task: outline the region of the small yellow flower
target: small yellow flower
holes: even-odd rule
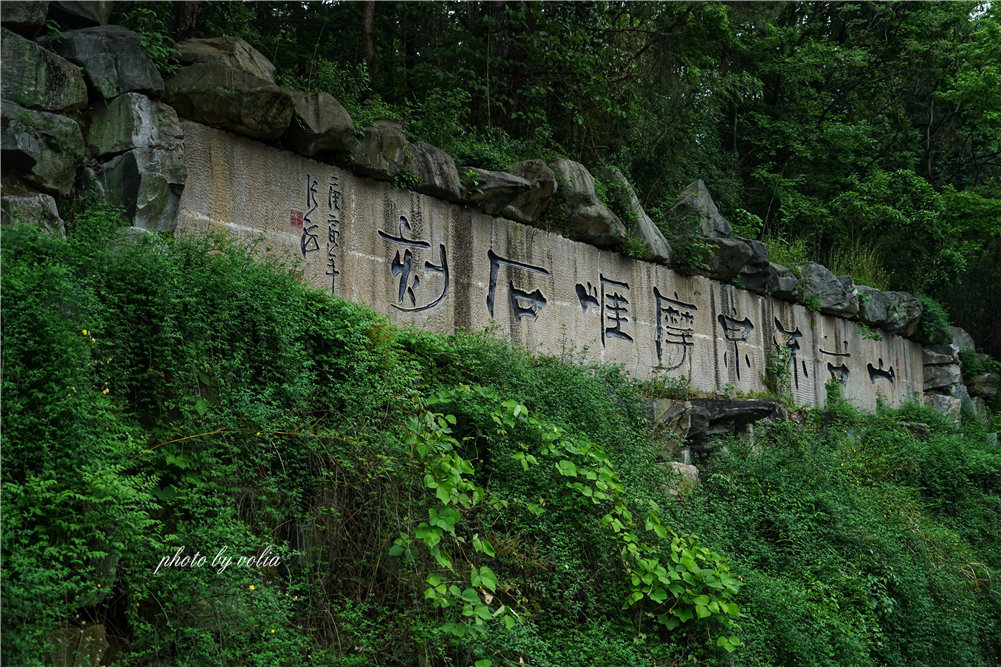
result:
[[[273,629],[271,629],[271,633],[274,634],[275,632],[275,630]]]
[[[253,591],[254,589],[255,591],[255,586],[250,584],[249,589]]]
[[[82,335],[87,336],[88,334],[88,330],[84,329],[83,328],[82,333],[81,331]]]
[[[258,436],[259,436],[263,433],[260,431],[259,431],[255,434]]]
[[[106,389],[103,389],[102,394],[108,394],[110,390],[108,388],[104,388]]]

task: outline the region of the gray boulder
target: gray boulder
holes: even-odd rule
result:
[[[156,96],[160,95],[164,89],[163,79],[143,48],[138,34],[121,26],[107,25],[64,32],[40,41],[46,46],[72,62],[82,66],[94,87],[104,99],[111,99],[125,92],[139,92]]]
[[[770,262],[767,276],[766,289],[766,293],[779,299],[795,302],[801,297],[802,279],[795,275],[789,267]]]
[[[400,122],[392,120],[378,120],[364,128],[364,136],[352,151],[352,167],[355,171],[379,180],[392,181],[403,168],[405,163],[407,141]]]
[[[178,184],[183,183],[185,170],[183,160],[183,133],[175,111],[168,105],[137,93],[127,93],[95,108],[87,134],[87,143],[91,153],[97,157],[104,157],[135,149],[159,149],[176,154],[175,165],[170,170]]]
[[[526,224],[532,224],[540,217],[551,199],[558,189],[555,174],[542,160],[535,159],[519,162],[508,166],[508,173],[523,179],[529,183],[529,189],[518,194],[501,212],[501,216]]]
[[[708,269],[698,271],[715,280],[725,282],[735,278],[753,257],[754,253],[751,247],[741,239],[718,237],[699,239],[714,248],[712,254],[705,259]]]
[[[732,236],[733,230],[731,225],[721,216],[703,181],[700,179],[687,186],[681,193],[677,201],[668,214],[673,229],[676,234],[702,236],[716,238]]]
[[[889,300],[883,292],[875,288],[859,284],[856,288],[858,292],[859,304],[858,319],[863,323],[870,326],[885,328],[888,316]]]
[[[753,422],[768,418],[775,418],[780,411],[776,404],[766,401],[752,400],[689,399],[692,406],[691,421],[688,436],[694,448],[704,448],[711,437],[741,432]]]
[[[959,360],[958,354],[959,348],[951,344],[944,345],[927,345],[922,347],[922,361],[924,365],[935,365],[958,364]]]
[[[329,94],[324,92],[290,92],[294,109],[292,118],[285,136],[285,144],[297,153],[310,157],[322,151],[350,149],[357,143],[352,120],[347,112],[339,102]]]
[[[907,292],[895,291],[883,292],[888,301],[886,322],[883,328],[892,333],[906,337],[911,337],[916,333],[923,309],[921,302],[915,297]]]
[[[509,205],[522,194],[526,193],[531,189],[531,185],[527,180],[506,172],[488,170],[471,167],[462,167],[460,175],[466,191],[465,197],[468,203],[480,209],[489,215],[502,215]]]
[[[45,23],[49,5],[49,1],[28,1],[16,2],[4,1],[0,13],[0,23],[5,28],[26,37],[31,38],[40,32]]]
[[[600,202],[595,194],[593,177],[580,163],[561,158],[551,161],[548,165],[556,177],[563,202],[566,204],[567,214],[564,221],[571,238],[589,243],[602,248],[611,248],[619,246],[626,233],[626,228],[619,218]]]
[[[763,242],[750,239],[738,239],[747,245],[751,252],[750,258],[738,273],[739,283],[742,288],[764,294],[767,290],[768,282],[774,271],[773,266],[769,259],[767,248]]]
[[[4,196],[0,205],[3,225],[11,225],[26,224],[33,225],[51,234],[66,238],[65,226],[58,212],[54,198],[46,193],[20,196]]]
[[[953,326],[950,326],[951,342],[961,351],[975,351],[976,346],[974,340],[966,331],[961,328]]]
[[[631,185],[618,168],[605,166],[599,174],[604,181],[615,186],[612,195],[617,197],[616,205],[623,211],[627,211],[625,222],[630,235],[643,241],[647,249],[642,258],[643,260],[665,264],[669,263],[672,257],[672,250],[665,237],[645,212]]]
[[[49,7],[49,18],[69,28],[83,28],[107,24],[110,18],[113,4],[111,0],[54,0]]]
[[[429,195],[455,202],[463,201],[464,192],[457,168],[452,157],[444,151],[426,142],[409,143],[406,148],[407,158],[407,168],[417,175],[419,182],[413,186],[415,190]]]
[[[274,83],[275,67],[268,59],[242,39],[234,37],[217,37],[185,40],[177,45],[180,63],[188,65],[197,64],[210,64],[226,69],[238,69],[266,82]]]
[[[51,111],[65,111],[83,108],[87,103],[87,89],[78,67],[67,60],[4,28],[0,28],[0,50],[2,57],[0,68],[0,92],[3,98],[29,108]]]
[[[672,461],[665,464],[669,473],[668,478],[665,484],[665,491],[672,496],[685,496],[693,492],[699,485],[699,470],[695,465]]]
[[[825,266],[812,262],[807,262],[803,267],[804,294],[815,296],[819,301],[821,312],[828,314],[847,317],[857,315],[859,306],[857,292],[848,275],[845,280],[835,277]]]
[[[924,404],[945,415],[950,417],[956,423],[960,422],[962,403],[958,398],[945,394],[926,393],[924,396]]]
[[[974,375],[964,376],[963,380],[971,396],[990,398],[997,395],[1001,381],[1001,374],[991,371]]]
[[[924,391],[947,388],[959,384],[962,380],[961,370],[959,364],[948,364],[946,365],[927,365],[923,366]]]
[[[2,150],[3,184],[5,189],[12,187],[16,190],[41,190],[52,193],[68,194],[74,182],[78,162],[84,157],[84,143],[82,134],[77,123],[66,117],[50,113],[28,109],[5,100],[0,104],[2,119],[0,123],[0,146]]]
[[[198,63],[180,69],[166,84],[169,99],[180,115],[195,121],[215,126],[257,139],[271,140],[282,136],[288,128],[294,108],[291,95],[271,82],[240,69],[222,66],[216,63]]]
[[[134,226],[148,230],[172,232],[175,228],[182,183],[175,182],[179,179],[175,152],[158,149],[134,149],[121,154],[104,164],[94,173],[93,182],[84,184],[93,186],[100,194],[110,201],[123,207],[127,216]]]

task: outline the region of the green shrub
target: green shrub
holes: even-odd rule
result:
[[[951,339],[950,324],[949,317],[943,306],[930,297],[922,294],[915,295],[922,305],[922,311],[916,339],[925,344],[947,344]]]

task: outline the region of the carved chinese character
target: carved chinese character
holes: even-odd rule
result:
[[[723,329],[725,339],[733,344],[733,360],[738,380],[741,380],[740,367],[740,353],[738,344],[747,341],[750,334],[755,328],[750,319],[746,317],[742,320],[738,320],[732,317],[721,314],[717,316],[717,320]],[[745,352],[744,360],[747,367],[750,368],[749,356]],[[724,367],[728,366],[728,353],[724,351]]]
[[[402,258],[398,249],[391,265],[392,276],[399,279],[398,298],[397,304],[390,304],[396,309],[407,312],[417,312],[429,309],[439,304],[447,294],[449,286],[449,272],[444,244],[439,244],[440,264],[435,264],[425,260],[423,268],[426,273],[435,273],[443,276],[443,286],[439,294],[429,303],[418,305],[418,292],[421,287],[421,274],[418,268],[419,262],[415,262],[415,252],[431,248],[431,244],[425,241],[408,238],[407,234],[413,231],[406,216],[399,216],[399,236],[393,236],[379,229],[378,235],[385,240],[404,247]],[[397,305],[406,303],[411,305]]]
[[[508,294],[511,311],[519,322],[524,317],[538,318],[538,314],[547,302],[542,292],[538,288],[531,292],[515,287],[513,280],[509,280]],[[494,312],[495,292],[500,266],[519,268],[534,273],[549,276],[549,271],[545,269],[499,256],[490,249],[487,254],[490,264],[488,291],[486,302],[489,315],[493,318]]]
[[[667,352],[670,361],[677,359],[677,362],[665,367],[669,370],[677,368],[684,364],[687,358],[688,348],[693,347],[694,341],[694,313],[699,309],[693,304],[680,301],[676,291],[673,299],[663,296],[655,285],[654,292],[656,303],[656,323],[657,329],[655,341],[657,354],[659,363],[664,366],[665,347],[671,347]],[[676,357],[680,352],[680,360]]]
[[[318,182],[307,173],[307,190],[306,188],[308,210],[303,217],[303,231],[300,240],[300,249],[304,259],[309,252],[319,251],[318,236],[315,232],[319,225],[313,223],[310,217],[318,207],[316,197]]]
[[[784,346],[790,350],[790,364],[793,370],[794,382],[794,388],[799,389],[798,379],[799,373],[798,358],[798,353],[801,348],[798,339],[803,336],[798,327],[792,331],[786,330],[779,319],[775,317],[775,323],[778,333],[786,337],[784,341],[775,342],[776,347],[780,347]],[[805,361],[802,364],[802,370],[805,378],[809,377]]]
[[[576,292],[582,308],[586,314],[588,307],[600,307],[601,335],[602,347],[606,345],[606,338],[611,337],[629,341],[634,339],[622,329],[623,325],[629,322],[627,306],[629,302],[618,290],[629,290],[628,283],[609,279],[600,274],[600,298],[599,289],[588,283],[586,288],[580,284],[576,284]]]
[[[847,383],[850,373],[848,366],[842,361],[841,365],[836,366],[828,360],[827,369],[831,378],[835,379],[843,385]],[[851,354],[847,352],[840,353],[824,350],[822,347],[818,349],[822,354],[838,358],[851,358]],[[847,341],[841,342],[846,350],[847,348]],[[828,337],[824,336],[825,340]]]
[[[895,383],[895,371],[892,365],[889,369],[883,370],[883,361],[880,357],[878,360],[878,368],[874,367],[871,363],[867,363],[867,369],[870,380],[872,384],[875,384],[877,379],[881,378],[889,381],[891,385]]]

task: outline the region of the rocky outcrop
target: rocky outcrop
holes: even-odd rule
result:
[[[266,57],[243,40],[235,37],[216,37],[185,40],[177,45],[180,62],[185,65],[202,64],[214,65],[220,68],[240,70],[254,77],[274,84],[275,67]]]
[[[78,66],[32,42],[4,28],[0,28],[0,50],[2,54],[2,64],[0,74],[0,92],[3,98],[29,108],[55,112],[82,109],[87,103],[87,89]]]
[[[328,93],[320,92],[292,92],[293,114],[285,138],[285,144],[295,152],[309,157],[323,151],[350,149],[357,143],[352,120],[342,105]]]
[[[407,140],[402,128],[402,124],[397,121],[385,119],[376,121],[364,129],[364,136],[352,151],[351,159],[353,168],[360,173],[383,181],[392,181],[405,165]]]
[[[261,54],[240,39],[228,38],[189,40],[178,46],[182,61],[192,63],[180,69],[166,84],[169,99],[180,115],[193,120],[233,131],[253,138],[269,140],[281,137],[289,127],[294,109],[293,96],[273,83],[274,66]]]
[[[65,226],[58,212],[54,198],[45,194],[3,196],[0,206],[2,213],[2,225],[8,225],[29,224],[37,227],[48,233],[66,238]]]
[[[751,246],[741,239],[719,237],[699,239],[713,248],[712,253],[704,259],[709,268],[701,271],[705,275],[715,280],[726,282],[736,277],[754,256],[754,251]]]
[[[739,282],[735,280],[737,286],[762,294],[766,293],[769,280],[773,272],[773,266],[769,260],[767,248],[763,242],[750,239],[739,239],[747,245],[751,252],[750,258],[738,273]]]
[[[503,216],[521,223],[532,224],[539,219],[551,199],[556,193],[558,189],[555,175],[544,161],[535,159],[519,162],[509,166],[508,173],[523,179],[529,183],[529,189],[518,194],[501,212]]]
[[[880,328],[890,333],[908,337],[913,335],[917,329],[922,309],[921,302],[909,293],[896,291],[886,292],[860,284],[857,288],[859,296],[859,306],[858,319],[866,325]]]
[[[692,410],[688,438],[694,448],[705,448],[712,437],[742,432],[749,425],[756,421],[779,416],[781,409],[777,404],[768,401],[746,400],[690,399]]]
[[[666,463],[667,478],[664,489],[669,495],[676,496],[685,496],[691,493],[700,485],[698,468],[694,465],[672,461]]]
[[[562,219],[571,237],[576,240],[586,242],[601,248],[611,248],[619,246],[626,233],[626,229],[621,220],[601,203],[595,193],[593,177],[582,165],[571,160],[561,158],[551,161],[548,165],[555,175],[559,188],[561,201],[566,205],[566,216]]]
[[[64,116],[25,108],[4,99],[2,103],[2,136],[0,143],[2,150],[4,191],[27,192],[37,190],[65,195],[69,193],[74,182],[77,165],[84,154],[83,136],[77,123]]]
[[[0,23],[3,27],[27,38],[32,38],[40,32],[46,20],[49,2],[32,0],[20,2],[4,2],[0,14]]]
[[[694,235],[714,238],[729,237],[734,233],[731,226],[720,214],[703,181],[700,179],[692,183],[681,192],[677,201],[668,214],[674,234],[683,235]]]
[[[121,26],[107,25],[65,32],[42,41],[43,44],[68,60],[82,66],[93,87],[107,101],[125,92],[138,92],[159,97],[164,90],[164,82],[156,67],[148,57],[138,34]]]
[[[803,265],[803,278],[804,300],[809,296],[814,297],[819,304],[819,308],[822,313],[846,317],[850,317],[858,314],[858,295],[850,276],[835,277],[825,266],[812,262],[808,262]]]
[[[464,191],[457,168],[452,157],[447,153],[430,144],[423,142],[407,144],[407,167],[417,176],[418,181],[414,186],[415,190],[429,195],[455,202],[463,201]]]
[[[466,192],[466,201],[489,215],[500,215],[521,195],[527,193],[531,190],[531,183],[525,179],[506,172],[488,170],[463,166],[461,175]]]
[[[56,0],[50,3],[49,12],[49,18],[69,28],[84,28],[107,24],[111,16],[113,4],[111,0]]]
[[[629,235],[643,241],[647,248],[641,259],[667,265],[672,259],[671,248],[665,237],[645,212],[633,188],[623,174],[615,167],[604,167],[599,175],[607,183],[613,186],[610,195],[616,198],[615,204],[620,211],[625,211],[625,221]]]
[[[93,180],[109,199],[123,206],[135,226],[146,229],[172,231],[181,192],[186,176],[183,154],[182,131],[175,112],[170,106],[136,93],[126,93],[95,111],[88,135],[88,147],[97,158],[116,156],[97,170]]]
[[[789,267],[770,262],[766,282],[766,293],[779,299],[787,301],[796,301],[801,298],[802,286],[802,279],[793,273]]]

